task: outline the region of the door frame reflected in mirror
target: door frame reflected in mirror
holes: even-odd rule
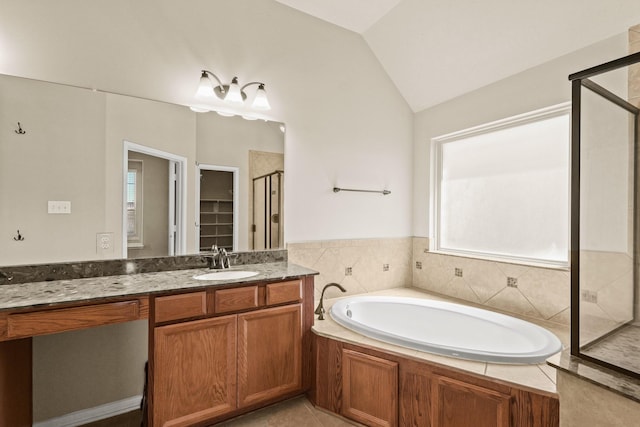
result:
[[[127,179],[129,159],[129,152],[135,152],[167,160],[174,173],[169,173],[169,200],[174,200],[175,204],[169,203],[169,225],[169,239],[167,243],[170,256],[186,254],[186,210],[187,182],[186,177],[187,161],[185,157],[128,141],[124,140],[123,145],[122,188],[122,258],[128,258],[127,223],[128,219],[127,204]]]
[[[201,218],[200,214],[201,198],[201,175],[203,170],[209,171],[228,172],[233,174],[232,194],[233,218],[232,223],[233,232],[232,247],[232,251],[237,251],[239,247],[239,214],[238,210],[239,204],[239,179],[240,167],[235,167],[196,163],[195,195],[195,204],[196,232],[195,253],[200,253],[204,250],[200,243],[201,237]]]

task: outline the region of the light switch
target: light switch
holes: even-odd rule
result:
[[[48,201],[48,214],[71,214],[71,201]]]

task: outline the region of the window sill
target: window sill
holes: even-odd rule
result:
[[[460,251],[445,250],[439,249],[437,250],[429,249],[428,253],[466,258],[492,262],[497,262],[501,263],[518,265],[531,267],[542,268],[559,271],[570,271],[570,265],[561,263],[548,263],[540,261],[538,262],[531,260],[516,258],[512,258],[480,254]]]

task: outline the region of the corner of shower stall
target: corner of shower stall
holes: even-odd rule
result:
[[[638,133],[640,106],[640,52],[571,75],[572,89],[572,179],[571,298],[572,311],[571,326],[571,354],[594,363],[640,378],[640,314],[638,306],[640,291],[638,284],[640,228],[639,215]]]

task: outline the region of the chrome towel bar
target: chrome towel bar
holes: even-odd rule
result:
[[[341,191],[360,192],[375,193],[379,193],[383,195],[387,195],[391,193],[389,190],[372,190],[352,189],[348,189],[344,188],[334,187],[333,190],[336,194],[337,193]]]

